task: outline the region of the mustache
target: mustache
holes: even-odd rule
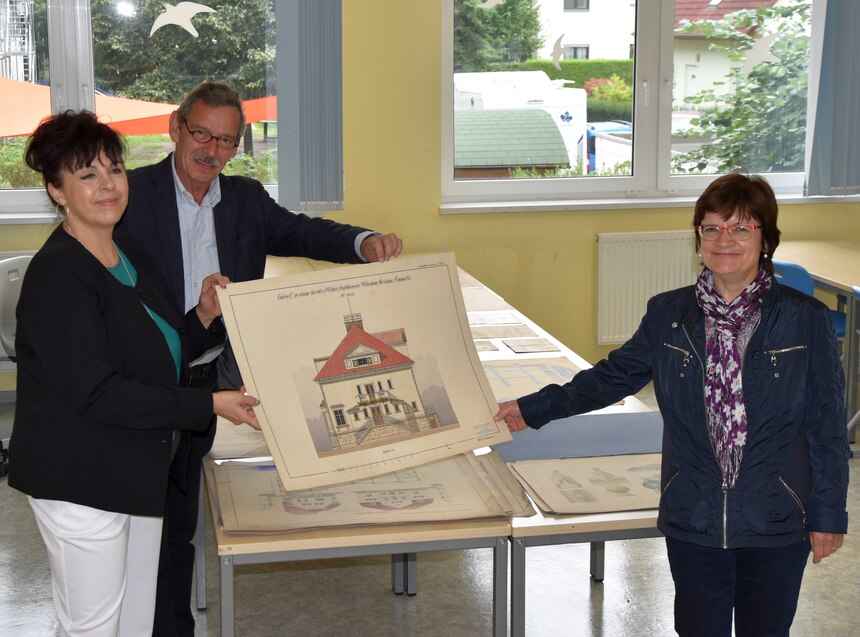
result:
[[[208,165],[214,168],[221,168],[221,162],[215,157],[204,152],[196,152],[191,154],[191,159]]]

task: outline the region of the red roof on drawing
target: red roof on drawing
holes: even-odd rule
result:
[[[372,335],[388,345],[392,346],[402,344],[406,342],[405,330],[402,328],[397,328],[395,329],[372,333]]]
[[[675,0],[675,26],[677,27],[681,20],[707,20],[712,21],[721,20],[727,14],[746,9],[753,9],[770,7],[776,4],[777,0],[723,0],[717,4],[713,4],[711,0]]]
[[[354,374],[364,375],[369,371],[379,370],[414,363],[411,359],[405,356],[386,343],[385,339],[395,343],[405,342],[405,332],[401,329],[371,334],[356,326],[351,328],[347,334],[320,370],[315,379],[317,381]],[[363,365],[358,368],[346,368],[345,361],[346,356],[360,344],[379,353],[380,363],[369,365]]]

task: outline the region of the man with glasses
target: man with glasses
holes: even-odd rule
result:
[[[205,81],[187,95],[170,118],[170,135],[176,150],[158,164],[129,171],[129,204],[119,228],[143,241],[155,257],[172,289],[177,307],[183,313],[196,304],[203,277],[219,271],[234,282],[263,278],[266,255],[299,256],[342,263],[385,261],[400,254],[403,242],[394,234],[381,235],[366,229],[293,213],[278,205],[257,180],[220,174],[236,152],[246,122],[240,98],[227,84]],[[171,467],[160,561],[154,636],[194,635],[194,621],[190,608],[194,552],[191,542],[196,528],[202,459],[211,447],[215,432],[214,421],[205,434],[184,434]],[[195,363],[190,374],[193,385],[208,388],[241,386],[241,381],[229,346],[222,352],[212,352]]]

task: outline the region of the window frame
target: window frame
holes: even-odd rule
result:
[[[684,175],[671,173],[671,122],[673,90],[674,0],[637,0],[636,33],[636,54],[634,64],[635,92],[633,114],[634,124],[633,175],[615,177],[485,180],[454,180],[453,115],[453,32],[454,0],[442,0],[441,100],[441,213],[568,210],[572,209],[661,207],[688,206],[718,174]],[[781,201],[809,201],[803,195],[804,172],[767,173],[766,177]],[[834,201],[849,201],[847,198],[829,198]],[[654,33],[660,34],[656,39],[646,37]]]
[[[57,113],[70,109],[95,111],[94,78],[94,61],[92,45],[92,18],[89,0],[54,0],[46,5],[48,31],[47,38],[49,51],[50,95],[51,113]],[[44,188],[0,189],[0,225],[56,224],[59,220],[54,207]],[[275,200],[279,202],[279,184],[263,184],[264,188]],[[286,155],[286,141],[279,141],[279,155]]]

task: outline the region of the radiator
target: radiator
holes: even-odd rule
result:
[[[693,283],[700,270],[699,260],[696,255],[694,231],[679,231],[624,233],[598,233],[598,344],[622,343],[630,338],[637,328],[645,312],[648,300],[655,294]]]

